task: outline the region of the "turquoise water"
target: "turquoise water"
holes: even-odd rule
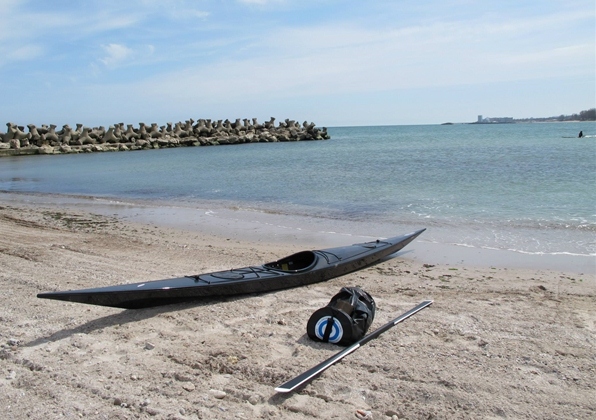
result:
[[[145,200],[165,206],[213,206],[250,209],[295,217],[309,217],[327,221],[336,228],[344,223],[355,223],[364,231],[381,226],[401,232],[402,227],[428,227],[426,238],[431,241],[455,243],[471,247],[505,249],[526,253],[551,254],[596,255],[596,123],[553,123],[543,124],[350,127],[330,128],[331,141],[268,143],[111,153],[51,156],[26,156],[0,159],[0,191],[90,196],[122,201]],[[574,138],[581,129],[589,138]]]

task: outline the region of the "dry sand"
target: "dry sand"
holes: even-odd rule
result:
[[[596,280],[594,272],[581,274],[549,271],[427,264],[399,255],[370,268],[320,284],[293,290],[138,310],[124,310],[37,299],[38,292],[120,284],[261,264],[303,249],[294,244],[252,242],[123,221],[66,208],[0,205],[0,417],[9,419],[78,418],[250,419],[255,418],[390,419],[468,418],[473,419],[587,419],[596,417]],[[352,354],[294,394],[277,394],[273,388],[341,350],[338,346],[310,342],[305,332],[308,318],[344,286],[360,286],[375,298],[378,308],[371,331],[427,298],[436,303]]]

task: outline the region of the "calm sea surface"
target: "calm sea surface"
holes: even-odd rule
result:
[[[77,195],[124,202],[148,201],[163,206],[241,208],[265,214],[285,215],[291,218],[311,218],[335,228],[356,226],[363,232],[385,236],[403,233],[403,228],[427,227],[426,240],[472,247],[503,249],[532,254],[596,255],[596,123],[551,123],[541,124],[346,127],[329,129],[332,139],[328,141],[253,144],[128,152],[49,156],[26,156],[0,159],[0,191],[6,193],[24,193]],[[591,136],[581,139],[575,138],[580,130]]]

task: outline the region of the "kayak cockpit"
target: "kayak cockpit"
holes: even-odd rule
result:
[[[287,272],[297,272],[306,270],[313,267],[317,261],[317,255],[312,251],[303,251],[292,255],[276,261],[264,264],[263,266],[270,269]]]

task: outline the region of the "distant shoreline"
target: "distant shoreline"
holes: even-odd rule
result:
[[[596,108],[590,108],[592,109],[585,110],[569,115],[562,115],[547,117],[540,117],[536,118],[532,117],[528,118],[520,118],[518,119],[510,117],[487,117],[485,118],[481,115],[478,116],[478,120],[473,122],[459,123],[457,124],[476,124],[480,125],[501,124],[530,123],[538,123],[553,122],[557,123],[564,122],[580,123],[583,122],[596,122]],[[455,123],[447,122],[440,125],[452,125]]]
[[[570,123],[583,123],[596,122],[596,120],[583,121],[579,120],[554,121],[550,120],[546,121],[530,120],[532,121],[521,120],[516,121],[508,122],[459,122],[455,123],[451,122],[445,122],[438,125],[500,125],[523,124],[536,124],[555,123],[559,124]]]

